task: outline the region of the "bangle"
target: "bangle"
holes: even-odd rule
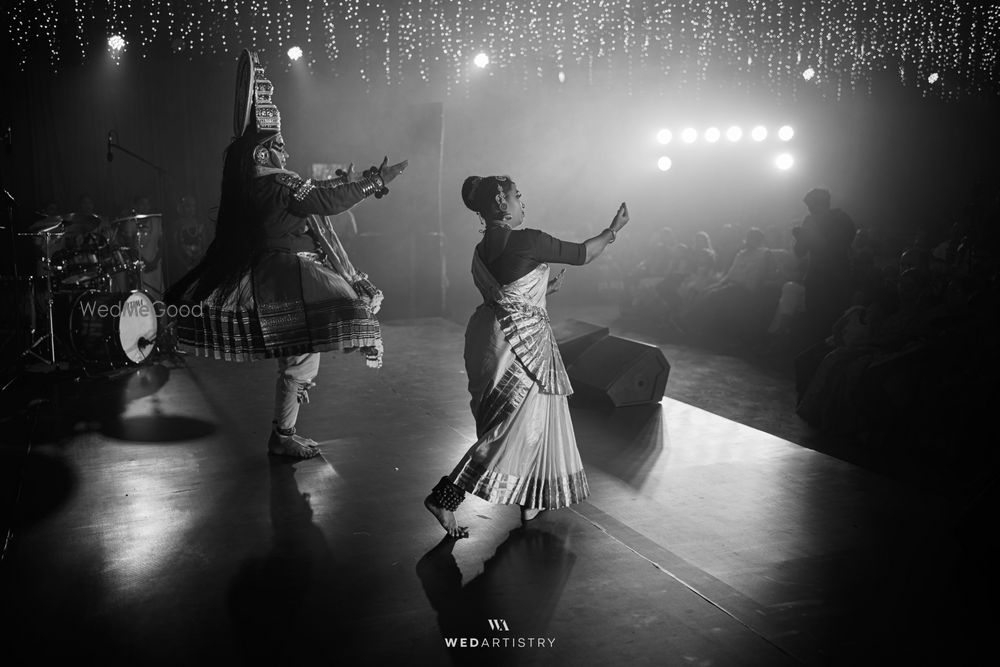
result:
[[[611,238],[609,242],[608,240],[608,244],[614,243],[616,239],[616,231],[609,227],[604,230],[611,233]]]
[[[378,167],[373,166],[362,173],[362,179],[358,180],[367,182],[361,183],[362,191],[365,197],[372,195],[379,199],[386,195],[389,191],[385,184],[384,180]]]

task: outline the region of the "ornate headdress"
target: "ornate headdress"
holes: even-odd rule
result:
[[[265,143],[280,133],[280,114],[272,99],[274,88],[272,82],[264,77],[265,72],[259,61],[257,53],[244,49],[239,59],[237,76],[234,124],[234,136],[240,137],[250,131],[259,135],[259,143]]]

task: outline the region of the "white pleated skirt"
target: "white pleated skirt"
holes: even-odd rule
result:
[[[480,308],[473,316],[467,329],[465,355],[473,412],[476,417],[479,437],[462,458],[450,476],[451,481],[464,490],[492,503],[521,505],[533,509],[557,509],[577,503],[589,495],[589,488],[577,445],[566,395],[544,393],[515,355],[490,308]],[[559,354],[556,347],[551,354]]]

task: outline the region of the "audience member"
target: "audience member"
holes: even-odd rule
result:
[[[850,250],[856,231],[855,223],[842,210],[831,208],[831,199],[829,191],[817,188],[808,192],[803,200],[809,211],[801,226],[793,228],[795,240],[794,251],[798,256],[808,258],[808,268],[804,279],[806,324],[805,335],[806,343],[821,340],[828,335],[833,324],[849,305],[851,296],[850,277]]]
[[[746,235],[743,248],[737,253],[729,269],[720,280],[706,288],[693,304],[683,323],[685,330],[702,343],[732,342],[733,338],[745,342],[752,342],[765,331],[767,320],[773,311],[764,287],[771,268],[770,251],[764,244],[764,235],[759,228],[751,228]]]

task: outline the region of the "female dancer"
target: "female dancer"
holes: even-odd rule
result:
[[[585,499],[590,492],[576,444],[567,398],[572,392],[546,313],[546,294],[559,289],[562,273],[550,279],[549,263],[581,265],[591,262],[603,252],[629,220],[626,204],[622,203],[609,227],[581,244],[562,241],[535,229],[517,229],[524,221],[524,205],[514,182],[508,176],[467,177],[462,187],[464,205],[479,215],[485,226],[483,241],[476,246],[472,268],[474,280],[484,299],[470,319],[467,329],[464,355],[478,438],[449,476],[443,477],[423,502],[451,537],[468,537],[468,528],[457,524],[454,513],[467,491],[492,503],[520,505],[522,521],[528,521],[544,510],[565,507]]]
[[[273,89],[252,52],[242,52],[237,82],[236,137],[226,150],[216,235],[202,262],[172,286],[167,299],[178,306],[177,339],[202,355],[234,361],[276,357],[278,365],[273,426],[268,442],[269,453],[306,459],[320,453],[315,441],[295,434],[300,403],[308,401],[308,389],[314,385],[322,350],[362,350],[370,367],[381,366],[382,341],[376,315],[383,296],[350,262],[331,226],[325,225],[322,216],[342,212],[371,195],[381,197],[389,190],[384,186],[405,170],[406,161],[388,167],[386,159],[354,180],[350,166],[343,177],[322,181],[305,180],[287,169],[279,112],[271,100]]]

